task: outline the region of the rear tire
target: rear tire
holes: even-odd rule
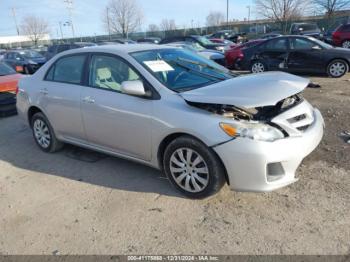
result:
[[[346,61],[340,59],[336,59],[336,60],[331,61],[327,67],[327,75],[333,78],[339,78],[345,75],[349,70],[349,66]]]
[[[201,142],[196,139],[189,136],[182,136],[172,141],[167,147],[164,153],[163,162],[163,168],[166,175],[175,188],[188,198],[197,199],[205,198],[215,194],[222,188],[225,183],[225,170],[220,160],[211,148],[209,148]]]
[[[34,139],[39,148],[45,152],[53,153],[59,150],[63,147],[64,144],[57,139],[54,132],[52,127],[45,115],[40,112],[35,114],[34,114],[31,120],[31,125]]]
[[[253,61],[251,65],[251,69],[250,71],[255,74],[260,73],[266,72],[267,71],[267,67],[266,67],[265,63],[262,62],[262,61],[256,60],[258,61]]]

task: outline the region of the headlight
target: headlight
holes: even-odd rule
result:
[[[239,122],[235,123],[220,123],[221,129],[228,135],[232,137],[240,137],[249,138],[255,140],[272,142],[276,140],[284,138],[284,134],[278,129],[269,125],[260,123],[248,123]]]

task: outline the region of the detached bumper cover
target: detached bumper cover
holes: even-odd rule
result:
[[[296,137],[290,137],[272,142],[267,142],[257,141],[246,138],[238,138],[213,148],[222,160],[226,168],[231,189],[238,191],[267,192],[281,188],[290,184],[298,180],[295,176],[296,170],[304,158],[312,152],[318,145],[323,137],[324,127],[324,121],[320,112],[316,109],[313,110],[315,122],[303,132],[302,136]],[[283,174],[279,179],[272,181],[268,181],[268,164],[274,164],[277,163],[282,166]]]

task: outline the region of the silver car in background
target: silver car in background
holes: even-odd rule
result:
[[[54,152],[60,149],[65,142],[135,161],[163,170],[173,185],[186,196],[192,198],[203,198],[217,193],[226,182],[233,190],[262,192],[278,189],[297,181],[296,170],[303,159],[315,149],[322,139],[324,122],[320,112],[309,104],[301,94],[310,81],[287,73],[272,72],[255,75],[237,76],[215,63],[187,50],[157,45],[122,45],[93,47],[68,51],[53,58],[31,77],[21,80],[17,100],[17,108],[20,115],[31,127],[36,144],[45,152]]]

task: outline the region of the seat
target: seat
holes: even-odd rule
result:
[[[102,88],[115,90],[117,91],[121,91],[121,87],[120,84],[115,81],[113,77],[110,69],[106,67],[102,68],[98,68],[97,71],[97,75],[95,83],[97,86]]]

